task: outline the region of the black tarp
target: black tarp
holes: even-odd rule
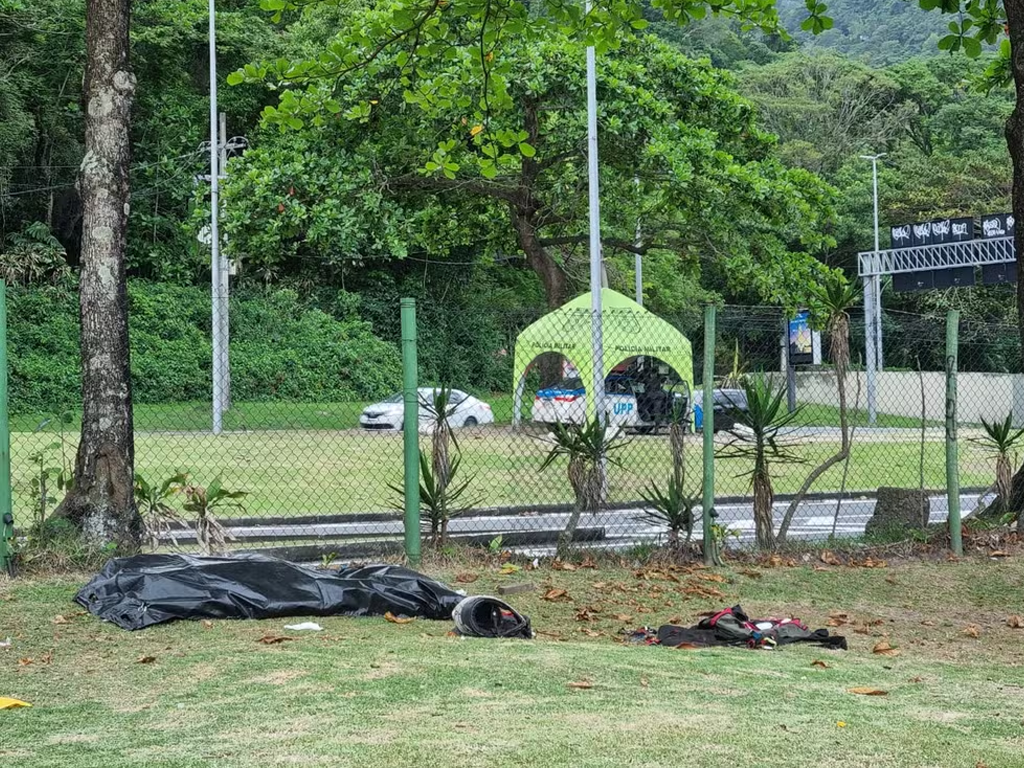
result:
[[[390,612],[396,615],[448,621],[461,596],[442,584],[412,570],[393,565],[370,565],[332,570],[316,570],[258,554],[230,557],[205,557],[176,555],[144,555],[113,559],[76,595],[75,601],[100,618],[132,631],[175,619],[261,619],[292,616],[323,616],[332,615],[371,616]]]

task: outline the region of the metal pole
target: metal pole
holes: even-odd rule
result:
[[[705,307],[704,324],[703,396],[702,400],[703,462],[702,517],[703,555],[705,565],[714,565],[718,561],[712,527],[717,514],[714,509],[715,492],[714,485],[714,403],[713,382],[714,374],[716,307],[710,304]]]
[[[215,0],[208,0],[209,79],[210,83],[209,117],[210,121],[210,146],[211,222],[210,226],[211,244],[211,289],[212,311],[211,325],[212,345],[212,430],[215,435],[222,433],[223,421],[224,385],[222,323],[220,316],[221,309],[220,294],[222,290],[218,216],[219,210],[219,158],[216,57]]]
[[[867,411],[869,425],[875,425],[877,420],[875,351],[874,338],[872,331],[874,312],[874,284],[873,275],[865,275],[863,279],[866,351],[865,356],[866,388]]]
[[[421,553],[419,478],[419,413],[416,311],[414,298],[402,298],[400,302],[403,370],[403,395],[404,405],[403,428],[404,458],[404,518],[405,552],[408,562],[414,566],[420,563]]]
[[[635,289],[636,303],[642,307],[644,302],[643,299],[643,285],[642,256],[639,252],[635,254]],[[638,250],[642,245],[642,235],[641,220],[638,212],[635,236],[635,245]],[[635,177],[634,182],[637,191],[638,207],[640,186],[639,178]]]
[[[882,337],[881,324],[881,273],[875,272],[872,276],[873,310],[870,316],[870,322],[866,314],[866,321],[870,330],[873,342],[871,346],[873,350],[874,358],[872,362],[876,371],[881,372],[883,368]],[[873,194],[874,255],[876,265],[879,261],[880,246],[879,241],[879,217],[877,164],[879,159],[886,156],[886,152],[873,155],[861,155],[861,159],[870,160],[872,164]]]
[[[222,360],[221,367],[223,379],[222,386],[222,412],[227,412],[231,406],[230,342],[229,323],[230,272],[228,255],[225,248],[219,248],[220,254],[220,278],[221,282],[220,293],[221,352]],[[227,132],[226,114],[222,112],[219,115],[219,135],[220,139],[219,168],[222,178],[226,178],[228,141]]]
[[[600,226],[597,117],[596,72],[596,55],[594,47],[590,46],[586,51],[588,150],[588,166],[590,271],[592,350],[593,373],[592,382],[592,392],[595,416],[603,422],[605,417],[603,329],[602,324],[602,260]],[[586,0],[585,11],[589,14],[591,6],[590,0]]]
[[[0,279],[0,568],[13,576],[13,510],[11,480],[11,465],[8,405],[7,350],[6,293],[6,283]]]
[[[963,552],[958,463],[957,424],[957,389],[959,312],[951,309],[947,315],[946,340],[946,418],[945,422],[946,452],[946,472],[948,519],[952,550],[955,555],[962,556]]]

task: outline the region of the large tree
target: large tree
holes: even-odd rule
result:
[[[385,254],[394,243],[437,253],[454,244],[476,244],[493,253],[513,245],[540,279],[549,307],[560,306],[586,281],[587,201],[584,45],[555,26],[526,26],[521,37],[504,45],[502,56],[515,63],[515,74],[480,94],[472,59],[444,56],[424,58],[417,64],[415,82],[401,74],[408,57],[400,50],[380,52],[374,68],[363,68],[331,83],[311,74],[303,89],[289,90],[268,116],[294,129],[249,155],[234,176],[231,232],[236,249],[260,265],[286,254],[325,261]],[[607,258],[619,254],[667,255],[695,281],[703,267],[722,282],[745,282],[763,300],[792,302],[820,265],[807,252],[822,243],[830,197],[828,188],[809,172],[785,168],[773,155],[773,139],[758,129],[751,106],[733,91],[730,75],[690,60],[656,37],[622,34],[618,48],[602,57],[598,78],[603,246]],[[288,79],[302,62],[270,64],[268,76]],[[371,12],[354,14],[338,35],[367,27]],[[637,221],[642,222],[643,242],[635,242]],[[342,110],[350,120],[323,119]],[[400,245],[390,253],[402,256],[410,247]]]
[[[131,0],[88,0],[86,7],[86,59],[83,95],[85,118],[85,151],[80,174],[80,190],[83,206],[82,258],[80,285],[81,354],[83,410],[81,439],[76,460],[74,485],[56,512],[74,523],[87,539],[98,544],[113,543],[121,551],[137,550],[141,540],[141,521],[133,497],[134,448],[125,273],[126,234],[129,210],[130,117],[136,82],[129,65],[129,31]]]

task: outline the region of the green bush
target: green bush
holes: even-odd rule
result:
[[[401,362],[398,347],[375,336],[367,323],[350,314],[341,320],[304,302],[294,290],[239,292],[231,300],[231,352],[232,396],[235,401],[296,400],[321,402],[374,399],[398,389],[401,379]],[[209,400],[211,387],[210,292],[202,288],[132,280],[128,287],[134,400],[141,404]],[[8,288],[8,306],[11,408],[16,412],[51,412],[78,404],[80,388],[78,303],[75,291],[53,287],[15,288]]]

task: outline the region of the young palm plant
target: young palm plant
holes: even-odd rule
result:
[[[827,470],[848,458],[850,451],[850,434],[846,382],[847,375],[850,365],[849,325],[850,321],[849,311],[858,301],[857,291],[841,272],[833,271],[827,276],[823,284],[814,286],[812,290],[819,305],[818,311],[825,321],[825,327],[829,335],[829,351],[835,373],[839,404],[840,436],[840,446],[838,451],[813,468],[788,506],[778,532],[777,543],[784,544],[792,521],[799,506],[813,485]]]
[[[234,540],[214,514],[224,509],[233,508],[244,510],[244,505],[239,501],[248,495],[246,491],[229,491],[223,488],[221,478],[219,477],[205,487],[194,484],[187,485],[182,489],[186,499],[184,510],[195,515],[194,527],[201,553],[205,555],[221,554],[225,551],[227,539]]]
[[[753,468],[747,473],[751,476],[756,539],[758,547],[767,551],[775,550],[776,545],[773,516],[774,494],[771,471],[773,465],[801,463],[803,459],[792,451],[793,443],[786,439],[785,432],[798,416],[800,408],[790,413],[787,408],[785,386],[776,388],[770,378],[758,374],[745,378],[743,388],[746,394],[747,410],[734,410],[736,426],[731,430],[732,438],[720,451],[721,458],[739,458],[753,461]]]
[[[429,529],[430,543],[438,550],[447,543],[449,521],[476,504],[478,500],[465,497],[472,478],[461,481],[457,480],[462,457],[456,456],[450,463],[447,476],[443,483],[435,473],[431,461],[424,452],[420,450],[420,499],[422,508],[426,513],[425,527]]]
[[[1013,477],[1012,455],[1024,435],[1024,429],[1015,429],[1012,425],[1012,412],[1002,421],[987,422],[983,417],[981,420],[985,435],[979,438],[973,438],[972,441],[982,446],[995,460],[995,484],[999,500],[1002,506],[1002,513],[1010,513],[1016,511],[1010,509]]]
[[[575,498],[575,504],[565,528],[558,538],[557,553],[560,558],[568,555],[582,511],[595,513],[600,510],[605,482],[605,469],[607,464],[620,465],[611,452],[625,446],[623,441],[614,442],[614,436],[607,424],[595,416],[592,420],[580,424],[572,423],[556,423],[553,428],[554,444],[541,465],[541,471],[546,470],[560,458],[568,458],[567,476]]]
[[[665,526],[668,531],[668,544],[673,551],[689,545],[692,536],[694,520],[693,511],[698,502],[697,498],[686,493],[681,479],[674,475],[670,479],[667,487],[664,492],[653,482],[640,494],[646,505],[641,514],[643,518],[653,523]],[[680,542],[681,533],[685,533],[685,541]]]
[[[187,484],[188,478],[186,474],[177,474],[165,480],[159,485],[150,484],[142,475],[135,474],[134,494],[138,510],[142,516],[145,534],[154,550],[158,548],[166,535],[176,547],[178,543],[173,529],[186,527],[186,522],[177,509],[170,504],[171,500],[179,494]]]

